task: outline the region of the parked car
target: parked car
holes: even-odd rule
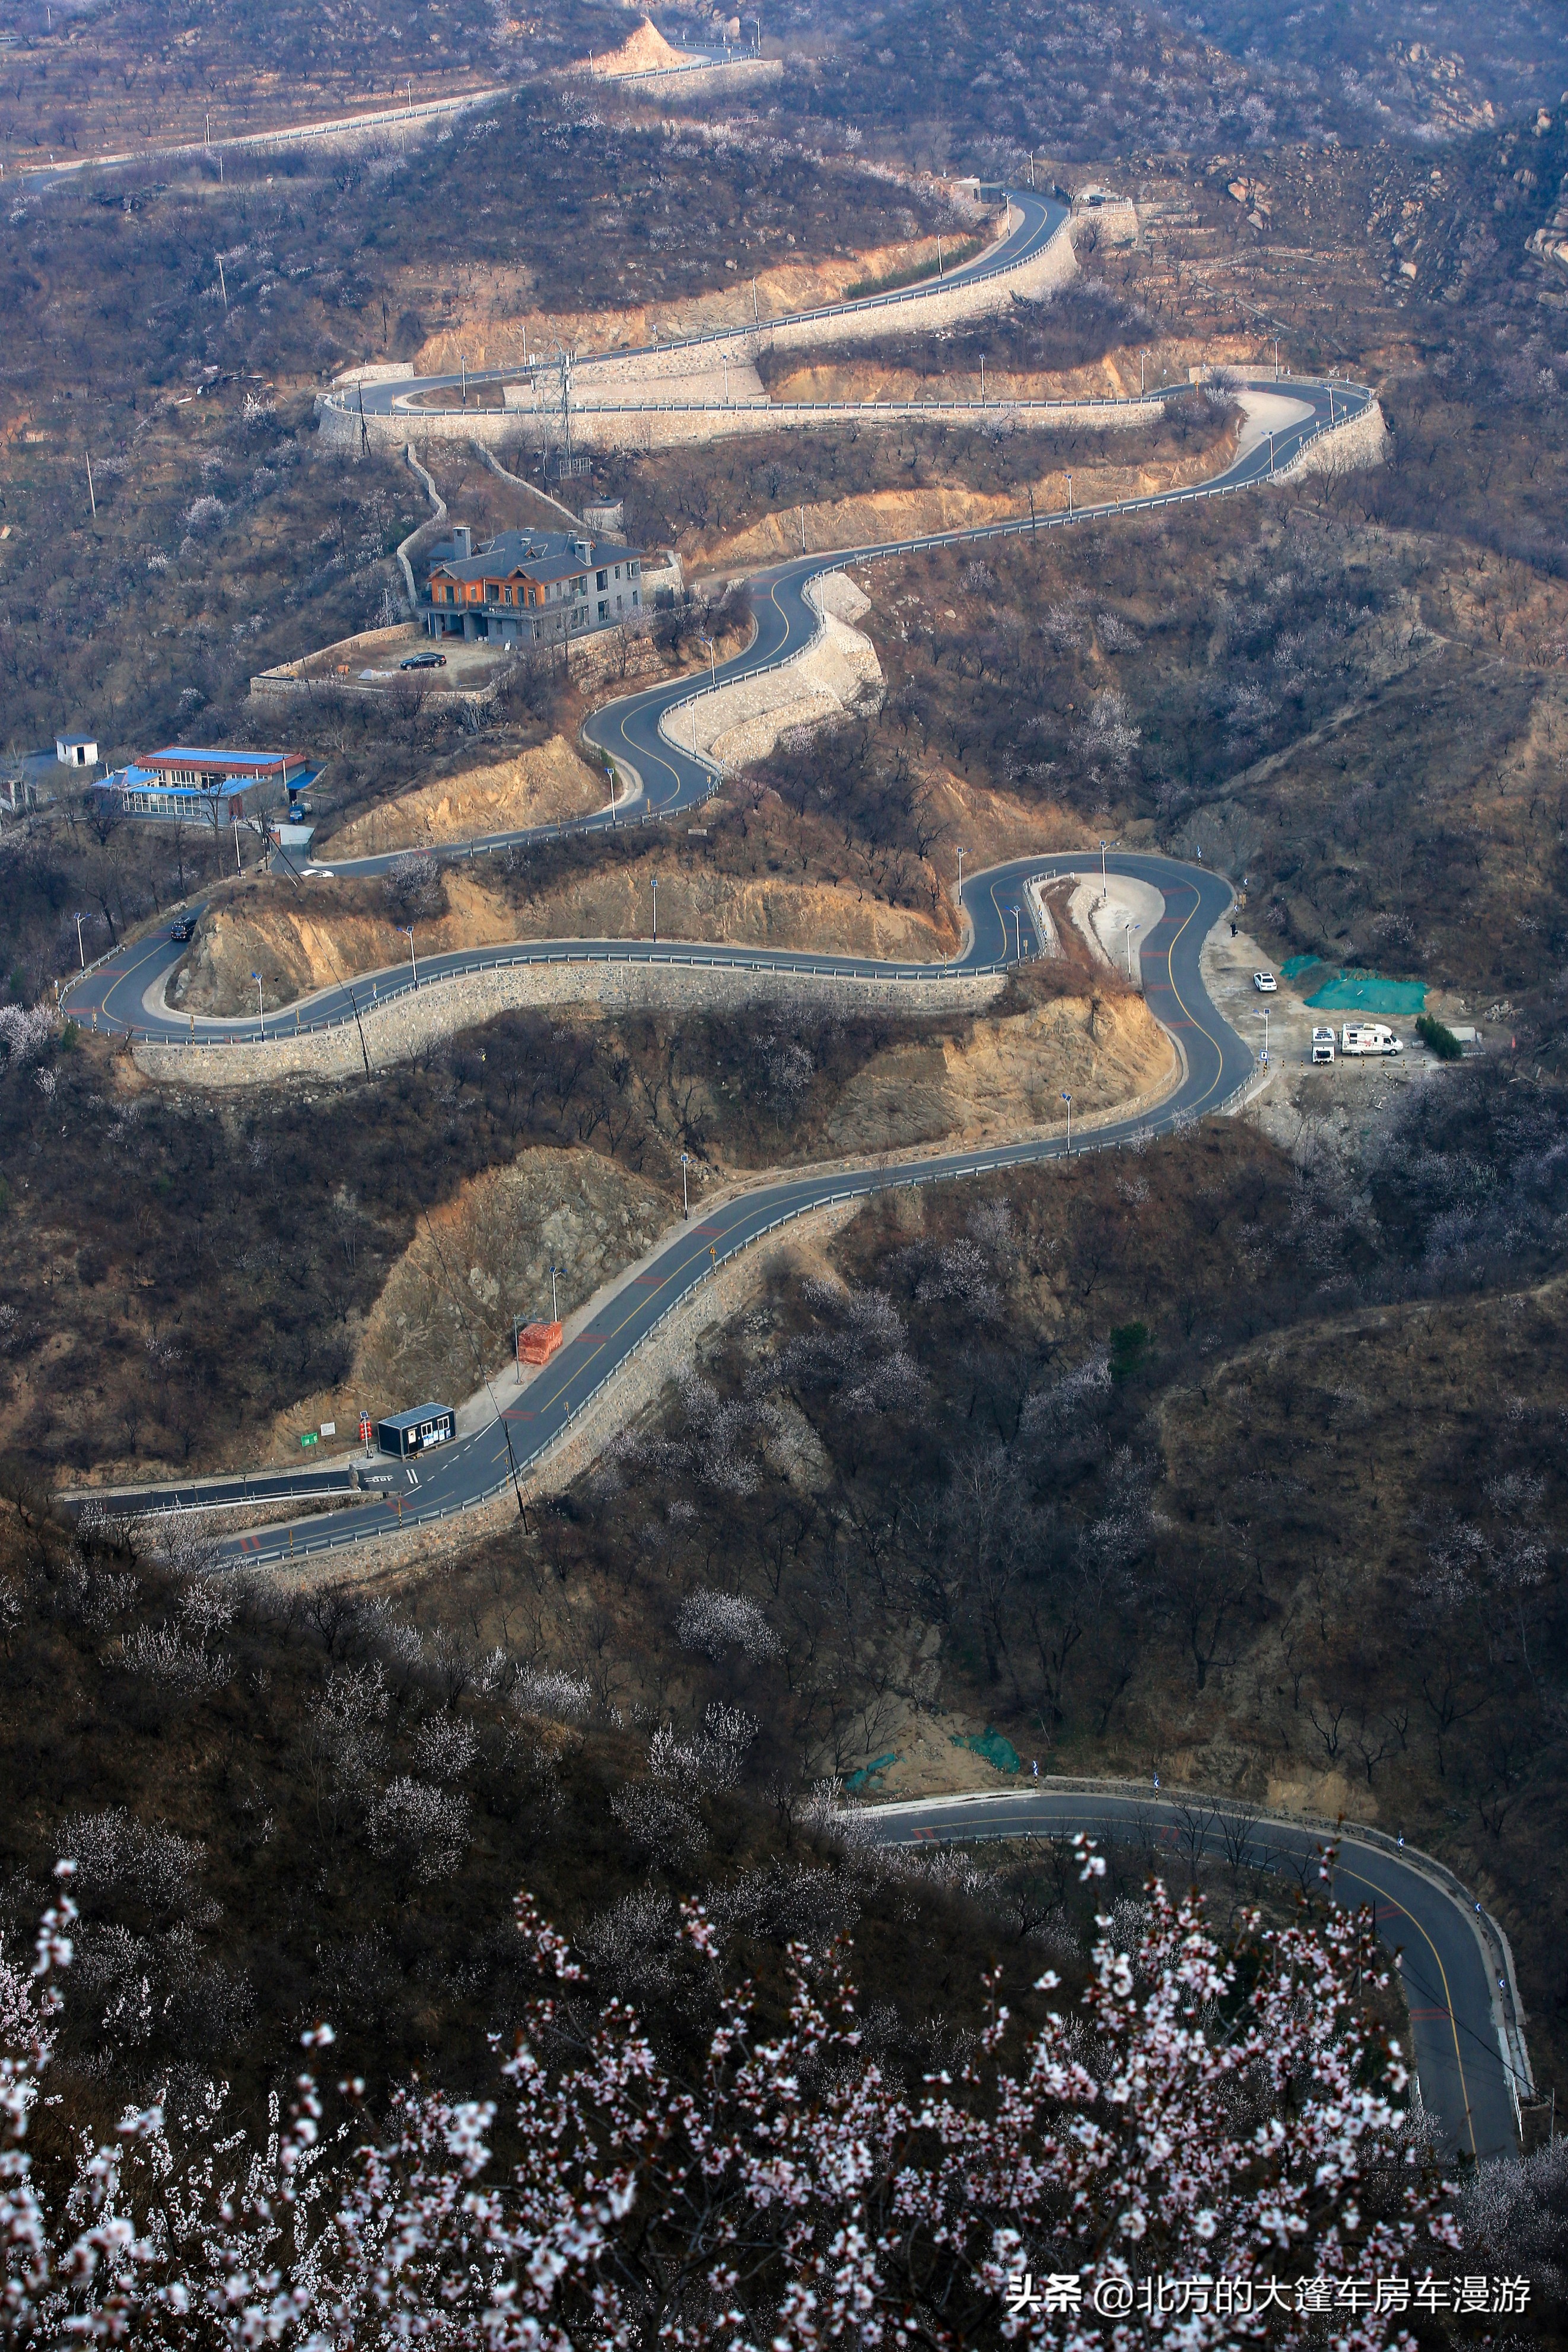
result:
[[[1332,1027],[1316,1026],[1312,1030],[1311,1059],[1313,1065],[1332,1064],[1335,1058],[1335,1043],[1334,1033]]]
[[[1277,993],[1277,981],[1275,975],[1270,971],[1257,971],[1252,976],[1254,988],[1259,993]]]
[[[402,658],[398,666],[403,671],[444,667],[446,664],[446,656],[437,653],[422,653]]]
[[[198,918],[193,914],[183,918],[172,927],[170,933],[171,940],[186,944],[193,938]]]

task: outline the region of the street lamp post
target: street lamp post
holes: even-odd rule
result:
[[[655,876],[651,877],[653,898],[653,944],[657,945],[657,898],[658,877]]]
[[[559,1322],[557,1282],[560,1269],[552,1265],[550,1271],[552,1287],[551,1323]]]
[[[263,996],[263,985],[260,974],[253,971],[250,976],[256,982],[258,996],[258,1014],[261,1034],[265,1038],[265,1014]]]
[[[393,926],[400,933],[408,937],[410,941],[411,966],[413,972],[413,984],[417,990],[417,965],[415,954],[413,926]]]
[[[707,648],[710,660],[710,688],[716,684],[715,644],[712,638],[698,633],[697,642]]]
[[[1071,1152],[1071,1116],[1072,1097],[1070,1092],[1062,1090],[1061,1097],[1067,1105],[1067,1129],[1066,1150],[1069,1156]]]
[[[960,846],[957,851],[958,866],[957,886],[957,903],[961,908],[963,901],[963,868],[966,850]]]
[[[73,914],[78,932],[78,964],[85,972],[85,952],[82,940],[82,925],[85,919],[84,911],[78,911]]]
[[[1265,1034],[1262,1059],[1263,1065],[1267,1067],[1270,1058],[1270,1013],[1265,1009],[1260,1015],[1264,1024]]]
[[[1020,908],[1016,905],[1009,908],[1015,922],[1015,961],[1021,961],[1021,917]]]
[[[683,1219],[689,1219],[688,1171],[689,1163],[689,1155],[683,1151],[680,1161],[683,1173]]]

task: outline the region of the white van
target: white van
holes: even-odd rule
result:
[[[1388,1027],[1380,1024],[1346,1023],[1341,1030],[1341,1050],[1345,1056],[1403,1055],[1404,1041]]]
[[[1313,1065],[1331,1065],[1335,1059],[1335,1045],[1334,1034],[1332,1027],[1318,1026],[1312,1029],[1311,1060]]]

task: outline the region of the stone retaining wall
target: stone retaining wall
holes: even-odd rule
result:
[[[799,999],[813,1007],[876,1008],[904,1014],[979,1010],[993,1001],[1005,984],[1004,975],[942,973],[922,982],[742,968],[584,961],[567,963],[523,963],[434,979],[382,1004],[366,998],[371,982],[358,983],[365,1045],[372,1071],[380,1071],[509,1010],[570,1004],[596,1016],[656,1009],[735,1011],[758,1002]],[[288,1034],[278,1013],[280,1034],[233,1043],[137,1041],[135,1061],[149,1077],[201,1087],[252,1087],[298,1076],[333,1080],[363,1075],[364,1058],[354,1022],[314,1034]]]
[[[1275,479],[1291,479],[1316,472],[1334,476],[1375,466],[1386,461],[1391,438],[1380,404],[1375,399],[1368,408],[1356,416],[1319,434],[1290,464],[1278,469]]]
[[[736,362],[755,362],[760,352],[846,347],[988,316],[1009,307],[1015,296],[1037,299],[1070,279],[1078,270],[1070,226],[1066,224],[1040,253],[1007,270],[984,278],[932,282],[899,303],[737,326],[733,336],[708,338],[659,353],[610,354],[580,363],[576,374],[580,389],[623,383],[628,394],[646,383],[693,373],[709,374],[727,352]],[[615,415],[573,407],[573,437],[583,446],[653,448],[713,438],[722,434],[783,430],[857,422],[904,422],[890,413],[706,408],[695,415],[672,415],[652,404]],[[411,439],[470,439],[493,447],[534,446],[559,434],[559,411],[464,410],[408,410],[364,419],[370,437],[379,446],[401,446]],[[358,448],[361,422],[357,410],[317,394],[318,427],[329,447]],[[1063,425],[1094,422],[1093,413],[1069,409],[1061,414]],[[1142,422],[1140,412],[1101,412],[1120,421]]]

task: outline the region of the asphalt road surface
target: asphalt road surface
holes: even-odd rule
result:
[[[810,581],[835,568],[937,547],[1065,529],[1237,490],[1266,479],[1330,421],[1363,412],[1372,395],[1363,388],[1301,379],[1264,377],[1253,388],[1286,394],[1306,412],[1297,421],[1243,453],[1229,468],[1205,485],[1079,509],[832,552],[808,554],[762,572],[750,583],[757,630],[751,645],[716,674],[725,685],[770,668],[803,650],[821,625],[804,593]],[[711,689],[700,677],[674,679],[615,701],[584,724],[586,740],[642,779],[642,800],[626,815],[610,807],[573,824],[486,835],[440,853],[451,864],[479,857],[508,845],[670,817],[697,808],[715,791],[718,771],[681,740],[680,710]],[[880,966],[858,959],[758,957],[751,950],[703,946],[686,951],[650,940],[539,942],[506,950],[475,949],[385,968],[319,992],[270,1017],[274,1034],[337,1024],[361,1013],[367,1005],[463,971],[506,961],[559,961],[565,954],[633,961],[693,954],[714,961],[922,978],[930,968]],[[184,949],[165,935],[150,937],[115,952],[61,991],[65,1009],[95,1026],[152,1038],[257,1038],[267,1027],[262,1015],[194,1018],[166,1008],[163,990]],[[314,873],[366,875],[385,870],[392,855],[314,864],[304,873],[280,854],[281,870],[293,873],[307,894]],[[962,968],[977,969],[979,941]]]
[[[961,285],[985,279],[1015,268],[1040,252],[1068,220],[1067,208],[1054,200],[1021,191],[1008,191],[1017,219],[1005,236],[969,262],[918,285],[790,314],[790,320],[835,318],[897,309]],[[364,414],[388,415],[433,393],[517,380],[534,372],[514,362],[507,365],[420,379],[402,379],[352,389],[338,395],[339,404],[357,415],[362,391]],[[782,319],[754,322],[744,319],[696,336],[579,358],[579,366],[591,365],[592,356],[624,358],[649,355],[713,341],[731,341],[739,335],[783,323]]]
[[[1519,2139],[1500,2022],[1505,2011],[1517,2017],[1517,2001],[1494,1925],[1442,1866],[1407,1859],[1380,1843],[1342,1833],[1330,1894],[1346,1906],[1372,1906],[1380,1937],[1400,1955],[1422,2096],[1449,2147],[1469,2157],[1518,2154]],[[1130,1842],[1187,1862],[1200,1854],[1282,1872],[1314,1894],[1323,1892],[1314,1869],[1326,1835],[1298,1822],[1252,1817],[1243,1810],[1114,1789],[1086,1792],[1033,1783],[1016,1791],[872,1805],[856,1816],[879,1839],[904,1844],[1086,1832],[1103,1843]]]
[[[779,1223],[838,1199],[1056,1157],[1066,1146],[1054,1139],[910,1159],[852,1174],[808,1171],[735,1197],[697,1223],[683,1225],[648,1266],[615,1292],[596,1327],[577,1336],[497,1419],[413,1465],[378,1460],[366,1473],[386,1483],[362,1503],[287,1526],[250,1530],[228,1539],[230,1555],[258,1562],[295,1558],[375,1538],[402,1525],[427,1524],[485,1500],[536,1463],[666,1315],[727,1260]],[[1198,963],[1204,940],[1232,902],[1229,885],[1210,872],[1155,855],[1113,851],[1108,870],[1153,884],[1164,895],[1164,915],[1145,934],[1140,954],[1145,1001],[1180,1046],[1185,1066],[1180,1084],[1156,1110],[1075,1137],[1078,1150],[1103,1148],[1166,1129],[1218,1108],[1253,1073],[1253,1055],[1208,1000]],[[1100,870],[1096,853],[1021,858],[967,878],[964,897],[973,936],[959,969],[988,971],[1039,950],[1023,886],[1028,879]],[[216,1481],[139,1487],[117,1498],[115,1507],[141,1512],[321,1497],[327,1476],[303,1470]],[[891,967],[859,958],[818,959],[814,967],[876,975],[904,970],[915,988],[924,967]],[[777,956],[765,960],[782,972],[812,969],[810,958]],[[756,961],[744,951],[704,949],[699,960]],[[656,951],[640,943],[623,943],[603,952],[645,959]],[[537,957],[565,950],[541,945],[515,952]]]

